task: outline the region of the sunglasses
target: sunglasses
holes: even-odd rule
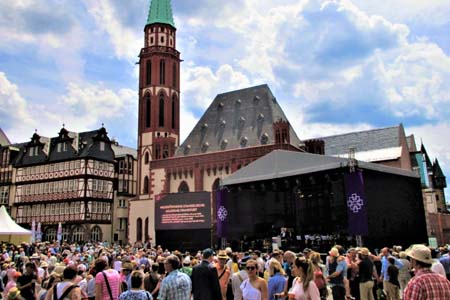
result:
[[[246,269],[249,270],[254,270],[257,268],[254,266],[247,266]]]

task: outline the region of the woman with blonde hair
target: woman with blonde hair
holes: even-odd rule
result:
[[[325,276],[323,275],[325,272],[325,266],[322,262],[320,255],[320,253],[312,251],[309,256],[312,266],[312,268],[314,276],[314,282],[319,290],[320,295],[321,299],[326,299],[328,294]]]
[[[288,299],[303,300],[320,300],[320,295],[319,290],[316,285],[314,281],[314,276],[313,267],[311,262],[307,260],[299,258],[296,258],[293,267],[293,272],[296,277],[295,278],[291,289],[288,293]]]
[[[273,258],[270,262],[269,267],[269,271],[268,290],[269,298],[267,299],[271,300],[276,299],[274,295],[279,295],[280,297],[281,293],[283,293],[286,286],[287,281],[285,277],[285,273],[279,261],[274,259]]]

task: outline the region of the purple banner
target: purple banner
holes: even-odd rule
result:
[[[219,238],[226,237],[228,233],[228,226],[229,212],[228,214],[229,208],[227,199],[228,193],[225,189],[220,189],[216,191],[216,206],[217,216],[216,214],[217,220],[217,234]]]
[[[344,175],[346,198],[348,221],[348,231],[349,235],[368,235],[368,223],[366,207],[366,200],[364,190],[364,184],[362,172],[356,171],[357,172],[349,173]]]

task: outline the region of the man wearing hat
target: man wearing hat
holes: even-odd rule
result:
[[[411,258],[411,264],[415,271],[415,275],[409,282],[404,292],[403,300],[424,300],[428,299],[439,300],[443,300],[450,299],[450,282],[444,277],[431,271],[431,267],[433,262],[430,249],[423,245],[412,245],[406,252],[407,256]]]
[[[232,287],[234,298],[234,300],[241,300],[242,298],[242,291],[240,288],[240,286],[244,280],[248,279],[248,274],[245,269],[247,260],[249,260],[251,256],[246,256],[241,259],[241,260],[239,264],[239,272],[235,273],[231,276]]]
[[[133,267],[132,263],[128,262],[126,262],[122,264],[122,281],[121,288],[122,286],[122,291],[127,291],[125,290],[131,289],[131,272],[133,271]]]
[[[226,264],[226,263],[229,258],[225,251],[226,250],[220,250],[217,257],[218,258],[218,262],[216,265],[222,296],[222,300],[226,300],[227,289],[229,281],[231,274],[230,270]]]
[[[192,279],[192,284],[193,300],[222,300],[221,292],[219,282],[218,276],[216,268],[212,265],[214,253],[212,249],[208,248],[203,251],[202,256],[202,262],[198,265],[193,268],[191,279]]]
[[[372,261],[369,256],[370,254],[368,248],[361,248],[358,253],[359,253],[360,260],[358,264],[359,274],[359,284],[360,300],[374,300],[373,292],[372,291],[374,284],[373,278],[377,278],[377,274]]]

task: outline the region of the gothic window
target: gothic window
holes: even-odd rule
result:
[[[161,43],[164,43],[164,36],[161,36],[160,41],[161,39]]]
[[[144,194],[148,194],[149,192],[149,180],[148,176],[145,176],[144,181],[144,187],[143,192]]]
[[[189,188],[188,184],[184,181],[182,181],[179,186],[178,188],[178,192],[180,193],[189,192]]]
[[[138,218],[136,222],[136,241],[142,241],[142,219],[140,218]]]
[[[150,94],[146,94],[145,98],[146,100],[146,126],[148,129],[151,125],[151,99]]]
[[[147,241],[149,237],[149,220],[148,216],[145,220],[145,241]]]
[[[56,240],[56,229],[52,227],[53,228],[48,228],[45,233],[45,239],[46,241],[50,241],[51,242]]]
[[[177,68],[176,63],[173,63],[172,77],[173,75],[172,81],[173,87],[176,88],[177,84]]]
[[[175,95],[173,95],[172,100],[172,106],[171,123],[172,129],[175,129],[176,111],[176,99]]]
[[[163,85],[165,84],[165,62],[164,60],[160,60],[160,84]]]
[[[94,241],[101,241],[102,233],[101,229],[97,226],[96,226],[91,229],[91,240]]]
[[[155,159],[160,159],[161,151],[160,145],[156,145],[155,150]]]
[[[84,230],[82,226],[78,226],[73,230],[72,235],[72,242],[80,242],[84,241]]]
[[[149,154],[147,151],[145,154],[145,160],[144,158],[145,164],[149,164]]]
[[[152,69],[151,71],[152,65],[151,60],[148,60],[146,63],[146,85],[150,85],[151,84],[152,72],[151,74]]]
[[[163,149],[163,159],[170,157],[169,156],[169,146],[166,144],[164,144]]]
[[[159,101],[159,125],[160,127],[164,127],[164,117],[165,113],[164,106],[164,95],[162,94],[160,94]]]

